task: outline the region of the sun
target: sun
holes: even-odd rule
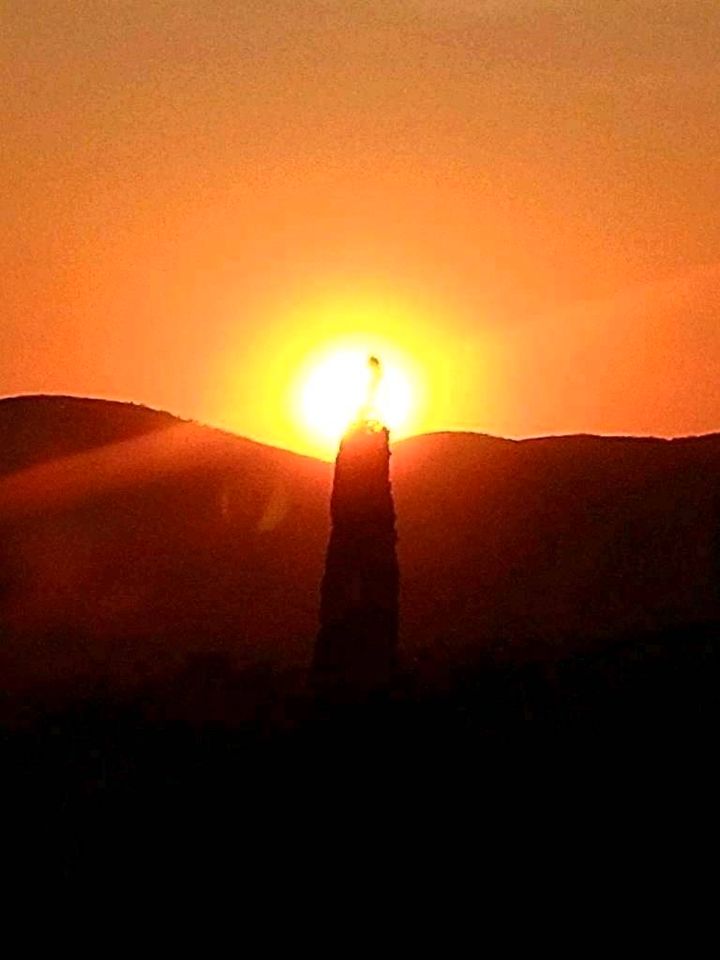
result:
[[[409,422],[413,404],[413,391],[410,377],[394,357],[386,357],[381,349],[374,351],[357,346],[329,348],[309,364],[300,381],[298,405],[303,424],[316,440],[326,446],[336,445],[348,427],[366,409],[373,371],[368,358],[377,354],[382,361],[382,372],[376,390],[370,415],[394,432],[403,430]]]

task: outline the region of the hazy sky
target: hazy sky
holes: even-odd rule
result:
[[[304,351],[358,324],[385,331],[427,371],[427,402],[417,429],[464,428],[513,435],[583,431],[675,434],[720,429],[720,2],[708,0],[200,0],[0,0],[1,125],[0,393],[63,392],[129,399],[226,426],[269,443],[310,450],[288,407],[288,386]]]

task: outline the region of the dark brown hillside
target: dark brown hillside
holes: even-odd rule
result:
[[[193,651],[225,651],[242,662],[261,660],[279,665],[307,665],[317,624],[318,595],[329,525],[331,466],[142,408],[108,401],[26,396],[0,402],[0,664],[8,689],[80,676],[109,676],[130,683],[143,676],[174,671]],[[401,573],[401,642],[406,656],[426,647],[454,655],[465,647],[502,647],[526,656],[642,632],[720,621],[719,502],[720,435],[672,441],[578,436],[516,442],[457,432],[420,437],[396,444],[391,465],[398,520]]]
[[[405,637],[418,644],[442,641],[453,647],[481,637],[539,650],[559,644],[720,619],[720,436],[673,440],[573,436],[512,442],[472,434],[437,434],[399,443],[394,460],[394,483],[399,525]]]
[[[2,669],[9,683],[35,678],[51,681],[81,672],[112,674],[126,679],[176,667],[192,650],[225,650],[240,658],[304,662],[317,624],[316,597],[328,527],[327,503],[330,475],[327,465],[139,407],[70,398],[16,398],[0,402],[0,437],[4,478],[0,479]]]

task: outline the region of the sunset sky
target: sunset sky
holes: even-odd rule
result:
[[[360,335],[405,358],[418,389],[410,430],[469,429],[509,436],[573,432],[684,434],[720,429],[720,3],[716,0],[128,0],[6,0],[0,6],[1,124],[0,395],[48,391],[131,400],[232,429],[255,439],[309,453],[323,453],[297,416],[297,380],[323,346]]]

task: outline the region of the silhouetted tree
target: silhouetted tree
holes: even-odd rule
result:
[[[399,572],[396,550],[395,514],[389,474],[389,435],[387,429],[371,421],[355,423],[343,439],[337,456],[331,504],[331,530],[321,591],[320,628],[315,648],[312,674],[315,687],[341,686],[356,689],[371,689],[387,682],[394,668],[397,653]]]

